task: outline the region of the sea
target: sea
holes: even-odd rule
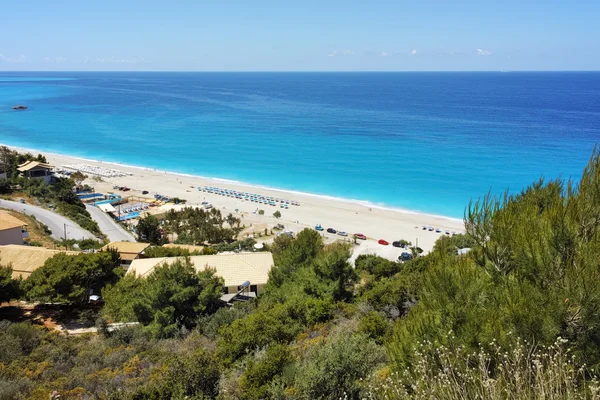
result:
[[[373,205],[462,219],[468,202],[488,194],[516,193],[541,177],[577,180],[600,139],[600,72],[408,72],[304,73],[255,72],[249,73],[189,72],[0,72],[0,143],[93,159],[351,200]],[[10,109],[17,103],[30,107],[25,112]]]

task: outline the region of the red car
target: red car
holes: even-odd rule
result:
[[[354,234],[354,237],[358,239],[365,240],[367,239],[365,235],[361,233],[358,233]]]
[[[389,242],[385,241],[387,240],[381,239],[378,242],[379,244],[387,246],[388,244],[389,246]]]

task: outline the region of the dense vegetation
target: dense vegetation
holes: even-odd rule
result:
[[[48,185],[41,179],[34,178],[28,179],[20,176],[17,167],[27,161],[36,161],[47,162],[43,155],[34,156],[29,153],[19,153],[4,147],[0,147],[0,169],[6,171],[8,179],[0,179],[0,194],[23,193],[27,196],[34,198],[44,206],[53,207],[57,213],[61,214],[78,224],[82,228],[87,230],[100,238],[104,237],[97,224],[91,217],[84,205],[74,193],[72,189],[75,185],[74,179],[56,178]]]
[[[176,244],[201,245],[207,243],[227,243],[232,242],[242,229],[240,219],[229,213],[224,219],[219,210],[213,208],[208,211],[200,208],[186,207],[180,211],[172,209],[165,213],[160,220],[155,216],[148,216],[139,219],[136,229],[138,240],[158,245],[168,242],[170,236]],[[230,227],[224,227],[226,222]]]
[[[282,234],[270,247],[276,261],[265,293],[253,302],[236,304],[232,309],[218,307],[219,279],[210,272],[196,273],[187,260],[157,268],[149,279],[104,277],[101,283],[106,300],[101,319],[101,335],[72,338],[49,332],[28,323],[0,323],[0,398],[46,398],[55,389],[65,398],[148,399],[174,398],[263,399],[414,399],[598,398],[600,391],[596,378],[600,362],[600,155],[595,153],[578,184],[559,180],[537,182],[517,195],[497,197],[487,196],[470,204],[465,213],[466,235],[441,236],[431,253],[400,264],[369,255],[358,257],[354,268],[347,262],[352,247],[342,244],[324,245],[317,231],[303,230],[294,239]],[[48,287],[63,270],[44,266],[44,285]],[[108,321],[138,321],[139,325],[109,331]],[[20,286],[26,297],[38,290],[27,279]],[[14,285],[0,268],[0,285]],[[470,252],[460,257],[456,249],[470,247]]]

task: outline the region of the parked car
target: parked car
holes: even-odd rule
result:
[[[358,239],[365,240],[367,239],[365,235],[361,233],[358,233],[354,234],[354,237]]]
[[[315,227],[315,230],[319,231],[323,231],[324,230],[322,226],[319,224],[318,223]]]
[[[145,190],[141,192],[143,193],[141,194],[145,195],[149,193],[147,190]]]
[[[388,244],[389,246],[389,242],[385,241],[387,240],[381,239],[378,242],[379,244],[387,246]]]
[[[328,228],[327,231],[328,233],[332,233],[334,234],[338,232],[336,230],[332,228]]]
[[[399,241],[395,241],[391,244],[395,247],[402,247],[401,243]]]
[[[337,234],[341,236],[348,236],[348,234],[346,232],[342,231],[338,231]]]
[[[21,204],[25,204],[26,201],[24,200],[26,199],[20,198],[19,200]]]
[[[403,262],[406,261],[412,260],[413,258],[412,254],[411,254],[407,252],[403,252],[398,258],[398,260]]]

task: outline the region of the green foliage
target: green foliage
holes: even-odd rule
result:
[[[375,341],[379,344],[382,344],[384,340],[387,336],[390,331],[391,327],[390,323],[383,313],[380,312],[370,311],[363,316],[360,321],[359,327],[359,331],[365,334]]]
[[[385,352],[364,334],[350,334],[339,332],[322,345],[312,347],[307,352],[297,371],[296,386],[301,398],[312,399],[360,399],[364,389],[361,380],[368,378],[375,368],[386,361]]]
[[[280,216],[282,216],[280,211],[278,210],[274,212],[273,215],[274,217],[278,219],[282,217]]]
[[[237,319],[230,324],[223,327],[220,331],[220,336],[218,340],[218,353],[220,358],[224,361],[225,365],[229,365],[244,355],[247,351],[264,347],[272,343],[288,343],[292,341],[300,331],[301,327],[298,321],[294,320],[292,311],[288,305],[279,304],[268,309],[260,308],[243,319]]]
[[[57,247],[62,248],[73,250],[96,250],[102,248],[105,244],[93,239],[80,239],[82,240],[74,239],[70,239],[64,240],[65,239],[56,242]]]
[[[297,270],[311,263],[323,248],[323,240],[316,230],[304,229],[297,234],[296,238],[292,238],[287,235],[283,235],[276,237],[271,248],[274,257],[275,267],[270,271],[269,284],[279,286],[285,281],[288,276]]]
[[[249,399],[263,399],[268,397],[269,385],[276,376],[280,375],[283,369],[291,360],[291,353],[289,347],[285,345],[276,343],[259,352],[255,357],[250,357],[247,363],[245,371],[240,380],[240,384],[244,392],[244,398]]]
[[[183,257],[199,255],[201,254],[201,251],[194,251],[190,252],[188,249],[180,247],[168,247],[156,246],[152,246],[144,250],[144,255],[149,258],[174,257]]]
[[[165,241],[162,235],[160,227],[160,223],[156,217],[152,215],[149,215],[145,217],[139,218],[137,226],[136,225],[137,240],[141,242],[150,243],[154,245],[158,246],[162,245]]]
[[[7,301],[20,297],[19,282],[16,280],[12,279],[12,266],[4,266],[0,265],[0,304]]]
[[[315,260],[315,272],[320,276],[336,282],[335,288],[333,292],[333,299],[338,301],[341,300],[346,300],[350,298],[352,294],[348,287],[355,278],[355,273],[353,268],[348,262],[350,255],[350,248],[347,244],[336,243],[332,245]]]
[[[195,350],[190,354],[183,355],[169,359],[164,364],[163,369],[166,370],[161,378],[151,382],[137,393],[138,398],[162,400],[163,399],[198,399],[198,400],[215,398],[218,393],[218,384],[220,376],[220,372],[217,359],[209,352],[201,348]]]
[[[111,318],[122,321],[137,320],[158,338],[179,336],[184,331],[195,327],[198,315],[207,315],[216,311],[220,306],[220,299],[223,282],[222,278],[215,276],[213,270],[196,271],[190,260],[186,258],[177,260],[171,264],[167,264],[157,267],[147,278],[137,277],[129,275],[112,286],[105,289],[103,295],[106,305],[105,310]]]
[[[390,277],[401,271],[402,266],[400,263],[394,262],[375,255],[359,255],[355,261],[355,269],[360,272],[363,271],[373,276],[377,279],[385,277]]]
[[[230,324],[234,321],[243,317],[253,310],[253,303],[237,303],[234,307],[230,308],[223,307],[219,309],[213,314],[200,317],[198,321],[198,327],[202,333],[211,339],[216,339],[221,328]]]
[[[259,210],[258,211],[259,216],[260,215],[264,215],[264,211],[265,210],[261,209]]]
[[[9,180],[8,179],[0,178],[0,194],[7,194],[11,192],[11,185]]]
[[[101,253],[70,255],[60,253],[47,260],[44,265],[36,270],[23,282],[22,287],[27,299],[34,301],[60,303],[86,304],[90,295],[94,293],[99,294],[104,286],[117,280],[122,273],[118,254],[111,252],[99,252]]]
[[[77,186],[81,185],[81,184],[84,180],[88,178],[88,176],[79,171],[76,171],[69,176],[70,180],[72,180],[75,185]]]
[[[189,207],[186,207],[179,211],[169,210],[164,216],[164,223],[163,228],[165,232],[176,235],[177,237],[176,243],[185,244],[201,245],[206,242],[213,243],[232,242],[234,238],[241,230],[238,219],[232,216],[228,219],[235,227],[224,228],[224,223],[228,220],[223,218],[220,211],[214,208],[207,210]]]
[[[559,337],[567,338],[581,361],[596,367],[600,364],[600,353],[596,339],[600,334],[600,274],[596,260],[600,258],[600,156],[596,151],[577,185],[559,180],[537,182],[517,195],[495,198],[488,196],[470,204],[465,214],[466,237],[440,238],[431,254],[423,258],[429,260],[430,266],[422,271],[419,278],[421,285],[418,304],[397,325],[389,346],[392,357],[399,368],[413,364],[412,351],[418,341],[424,339],[444,344],[447,332],[452,331],[458,342],[469,349],[475,349],[478,343],[489,343],[494,339],[503,347],[508,347],[516,337],[523,337],[548,346]],[[467,244],[473,248],[467,257],[455,257],[455,248]]]
[[[230,243],[219,243],[213,247],[216,252],[245,251],[254,251],[254,246],[257,242],[252,238],[247,238],[242,240],[241,240]]]
[[[35,326],[28,322],[24,322],[15,324],[7,321],[0,321],[0,364],[4,363],[7,364],[20,357],[29,355],[41,342],[42,332],[41,328]]]

